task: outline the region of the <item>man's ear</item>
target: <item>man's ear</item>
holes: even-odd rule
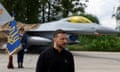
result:
[[[53,42],[55,39],[56,38],[53,38]]]
[[[54,41],[57,39],[54,37],[53,40]]]

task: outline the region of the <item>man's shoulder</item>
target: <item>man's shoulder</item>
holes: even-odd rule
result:
[[[27,34],[23,34],[23,37],[27,37],[28,35]]]
[[[63,51],[67,54],[65,55],[73,56],[71,52],[69,50],[65,50]]]
[[[45,55],[49,53],[51,53],[52,49],[53,48],[48,48],[46,49],[39,54],[44,55]]]

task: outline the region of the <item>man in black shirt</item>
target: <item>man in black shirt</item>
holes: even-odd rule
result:
[[[41,53],[38,60],[36,68],[36,72],[74,72],[74,61],[73,57],[71,53],[65,49],[65,48],[67,44],[67,35],[65,31],[61,30],[56,30],[53,36],[53,40],[54,44],[53,42],[53,47],[46,50]]]

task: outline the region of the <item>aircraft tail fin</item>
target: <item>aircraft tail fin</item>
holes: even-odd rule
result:
[[[0,25],[2,25],[6,23],[11,21],[12,17],[10,15],[1,3],[0,4]]]

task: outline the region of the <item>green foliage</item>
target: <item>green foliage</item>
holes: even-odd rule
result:
[[[71,50],[79,50],[94,51],[120,51],[120,37],[116,35],[105,35],[97,36],[93,35],[95,36],[91,35],[84,35],[79,37],[80,43],[81,44],[74,45],[70,45],[67,47]]]
[[[38,7],[39,9],[39,4],[38,0],[29,0],[27,3],[27,15],[26,13],[27,17],[26,15],[27,18],[26,23],[38,23],[40,21],[38,19],[39,15],[39,11]]]
[[[67,17],[69,13],[72,9],[74,6],[73,6],[71,1],[69,0],[61,0],[61,4],[64,9],[62,9],[63,15],[63,17]],[[67,3],[69,4],[66,4]]]
[[[76,13],[85,13],[85,10],[84,10],[87,6],[86,7],[86,3],[82,3],[80,2],[81,0],[0,0],[1,1],[2,1],[3,4],[10,14],[13,12],[11,11],[14,11],[16,20],[19,21],[26,23],[30,23],[47,22],[60,19],[66,17],[67,17],[71,14]]]
[[[39,8],[39,4],[38,0],[28,0],[30,1],[26,0],[4,0],[2,3],[11,15],[12,11],[14,11],[16,20],[19,21],[26,23],[38,23],[39,19],[38,21],[39,14],[38,16],[39,12],[38,10]]]
[[[86,12],[84,10],[86,6],[85,2],[84,4],[80,2],[82,0],[39,0],[40,2],[40,18],[41,22],[44,22],[42,23],[47,22],[60,19],[63,18],[68,17],[70,14],[71,12],[71,14],[79,12],[82,13]]]
[[[3,2],[5,0],[0,0],[0,2]]]

